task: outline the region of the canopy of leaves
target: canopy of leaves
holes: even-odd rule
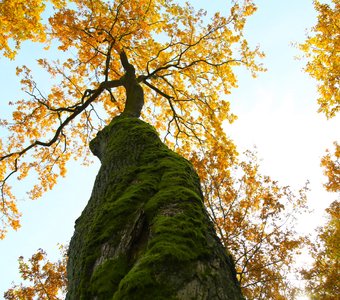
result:
[[[62,294],[65,293],[66,285],[66,250],[62,247],[60,247],[62,255],[62,259],[54,263],[47,260],[46,258],[47,254],[40,248],[26,263],[23,257],[19,257],[19,269],[22,279],[31,284],[27,286],[22,284],[14,286],[7,291],[4,295],[4,299],[11,300],[23,299],[28,300],[38,299],[53,300],[62,299]]]
[[[305,237],[297,234],[294,230],[296,219],[299,214],[306,211],[306,194],[308,186],[303,187],[298,193],[294,193],[288,186],[280,186],[278,182],[273,180],[269,177],[261,174],[259,165],[255,154],[248,150],[243,156],[243,160],[234,163],[232,168],[221,169],[218,167],[228,159],[228,153],[226,150],[220,157],[205,155],[200,158],[196,153],[192,160],[196,162],[201,180],[208,210],[215,224],[218,233],[223,243],[232,253],[234,257],[238,276],[244,296],[248,299],[294,299],[297,290],[288,280],[288,274],[295,272],[293,268],[296,256],[306,241]],[[218,150],[223,152],[222,148]]]
[[[0,51],[3,51],[3,55],[11,59],[14,59],[17,52],[20,48],[21,43],[26,40],[29,40],[37,42],[44,42],[46,39],[46,34],[45,29],[41,21],[41,16],[47,5],[41,0],[3,0],[0,4],[0,21],[1,25],[0,30]],[[62,0],[52,0],[51,2],[58,7],[60,7],[64,1]]]
[[[309,243],[309,249],[314,261],[311,268],[302,270],[301,273],[304,280],[306,280],[306,290],[312,299],[336,299],[340,292],[340,233],[340,201],[334,201],[326,210],[328,217],[328,222],[322,227],[317,227],[318,234],[315,241]],[[339,162],[340,154],[340,147],[338,143],[334,143],[335,148],[334,155],[328,151],[326,156],[322,158],[321,165],[324,169],[324,173],[329,181],[324,185],[327,191],[332,192],[340,192],[340,166]]]
[[[318,13],[318,22],[312,30],[312,34],[300,47],[304,52],[309,61],[305,69],[309,74],[319,82],[318,89],[320,97],[318,100],[319,106],[319,112],[323,112],[328,118],[334,117],[340,110],[340,29],[340,2],[337,0],[333,0],[329,3],[325,3],[315,0],[314,6]],[[311,254],[314,260],[312,267],[308,269],[303,269],[301,273],[306,282],[306,289],[311,299],[337,299],[340,293],[339,269],[340,249],[340,205],[339,201],[334,201],[326,211],[328,214],[328,222],[322,227],[318,227],[318,235],[315,242],[311,242],[309,246]],[[321,161],[321,165],[328,180],[325,185],[326,190],[332,192],[340,192],[340,145],[335,141],[335,150],[333,154],[328,149],[326,154]]]
[[[318,227],[318,235],[316,241],[310,245],[310,251],[314,260],[313,264],[311,268],[302,270],[301,274],[306,281],[306,289],[312,300],[319,300],[337,299],[340,293],[340,214],[340,201],[334,201],[326,211],[328,214],[328,222],[322,227]]]
[[[325,114],[329,118],[333,118],[340,109],[340,23],[340,2],[337,0],[332,0],[329,4],[314,0],[314,6],[318,14],[318,22],[312,29],[310,35],[304,43],[300,45],[301,50],[305,52],[308,62],[306,66],[305,71],[318,81],[318,91],[320,96],[318,100],[319,106],[319,111]]]
[[[64,176],[66,172],[66,162],[70,159],[86,158],[88,154],[87,145],[97,131],[113,117],[121,112],[124,106],[125,94],[121,81],[124,71],[119,57],[123,50],[136,70],[137,80],[145,90],[145,105],[142,117],[166,135],[165,139],[170,146],[176,146],[185,157],[194,148],[201,147],[212,150],[215,139],[230,149],[230,156],[236,155],[233,143],[227,139],[222,129],[222,122],[226,120],[233,121],[235,117],[229,110],[229,102],[224,98],[236,84],[236,77],[233,70],[235,66],[244,65],[254,74],[263,69],[254,61],[263,54],[257,49],[250,49],[242,34],[246,18],[256,10],[254,4],[249,0],[233,3],[227,16],[217,13],[208,22],[204,11],[196,11],[189,4],[181,5],[173,1],[158,0],[128,1],[109,1],[73,0],[66,3],[56,1],[57,6],[49,10],[50,14],[47,25],[40,22],[40,14],[44,7],[44,1],[40,0],[31,12],[23,3],[22,10],[26,13],[18,14],[15,24],[19,26],[18,30],[10,26],[3,28],[4,52],[7,56],[13,57],[21,42],[27,39],[43,42],[47,45],[56,45],[66,58],[60,61],[38,58],[37,63],[51,75],[53,84],[49,92],[40,90],[27,66],[18,67],[17,71],[27,98],[10,102],[13,107],[12,120],[0,120],[0,124],[9,134],[7,139],[0,140],[0,164],[2,229],[0,236],[4,237],[6,227],[19,228],[19,214],[14,196],[10,190],[9,179],[18,173],[18,179],[24,179],[30,172],[39,180],[29,193],[31,198],[37,198],[54,186],[59,175]],[[6,1],[1,4],[1,17],[10,25],[12,18],[9,14],[13,1]],[[27,24],[32,13],[40,28],[33,32]],[[10,48],[10,40],[18,42]],[[23,32],[19,37],[17,31]]]

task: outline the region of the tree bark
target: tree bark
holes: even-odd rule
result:
[[[135,73],[135,69],[133,65],[129,63],[126,53],[123,50],[120,54],[120,59],[124,69],[125,69],[125,75],[121,79],[121,80],[126,91],[126,100],[125,107],[123,113],[128,116],[133,117],[140,117],[141,111],[143,107],[144,103],[144,94],[143,89],[137,81]]]
[[[231,257],[222,245],[216,234],[205,209],[199,179],[190,162],[170,150],[162,143],[153,127],[138,119],[124,114],[113,119],[111,123],[99,133],[90,145],[91,151],[100,159],[102,164],[96,179],[90,200],[75,225],[75,231],[70,243],[68,266],[68,293],[66,299],[96,299],[100,300],[115,299],[137,300],[200,299],[243,299],[236,277],[234,265]]]

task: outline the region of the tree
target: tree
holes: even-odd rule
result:
[[[113,119],[90,143],[91,150],[101,161],[101,167],[98,173],[89,202],[76,222],[75,231],[70,243],[68,254],[68,291],[66,299],[205,299],[243,299],[231,257],[218,239],[204,207],[203,198],[198,177],[189,162],[169,149],[162,143],[154,129],[148,124],[136,118],[124,114]]]
[[[306,242],[306,237],[298,234],[294,230],[298,216],[306,211],[308,183],[296,193],[288,186],[282,186],[276,181],[265,175],[261,174],[258,160],[254,152],[246,151],[242,159],[234,163],[232,168],[219,170],[219,166],[223,163],[223,156],[217,157],[202,154],[200,159],[196,156],[192,161],[201,160],[194,165],[200,166],[198,170],[201,179],[207,207],[223,244],[233,253],[237,274],[244,296],[248,299],[295,299],[297,288],[290,282],[288,274],[295,273],[294,262],[301,249]]]
[[[333,0],[329,3],[321,3],[315,0],[313,5],[318,13],[318,22],[312,30],[313,34],[300,46],[309,60],[305,70],[319,82],[318,89],[320,97],[318,100],[320,106],[318,111],[325,114],[328,118],[332,118],[339,112],[340,104],[339,84],[340,74],[340,68],[339,51],[340,43],[339,32],[340,24],[339,20],[340,14],[340,4],[338,0]],[[317,228],[318,234],[314,242],[309,241],[309,250],[314,261],[309,269],[305,268],[301,270],[302,277],[306,282],[306,290],[312,299],[334,299],[338,297],[340,288],[339,275],[339,258],[340,252],[339,245],[340,241],[339,224],[339,218],[340,214],[339,205],[339,201],[335,201],[325,210],[328,214],[328,222],[323,226]],[[340,192],[340,167],[339,163],[340,149],[338,142],[334,142],[335,148],[334,155],[328,149],[326,154],[320,162],[328,181],[324,186],[328,192]]]
[[[322,299],[336,299],[340,292],[339,268],[340,264],[340,205],[339,201],[334,201],[326,211],[328,214],[328,222],[322,227],[318,227],[318,235],[315,242],[310,244],[310,252],[314,260],[311,268],[302,270],[301,273],[304,280],[306,280],[306,290],[307,292],[313,300]]]
[[[319,106],[319,111],[325,114],[327,118],[333,118],[340,109],[340,94],[339,90],[340,72],[340,60],[339,56],[340,40],[339,34],[340,22],[340,4],[338,0],[333,0],[328,3],[322,3],[318,0],[314,0],[314,6],[318,14],[318,23],[311,29],[311,34],[304,43],[299,46],[304,53],[308,61],[305,71],[319,82],[318,88],[319,96],[318,102]]]
[[[77,156],[83,147],[79,142],[87,143],[102,120],[99,116],[101,108],[95,107],[95,102],[101,104],[109,120],[119,113],[127,119],[139,117],[144,106],[144,91],[140,84],[145,85],[153,107],[159,110],[158,121],[153,115],[145,114],[144,118],[155,123],[160,130],[165,130],[167,138],[186,154],[195,146],[209,146],[212,140],[218,137],[222,143],[231,144],[222,132],[222,121],[227,117],[232,121],[227,102],[219,99],[219,92],[227,92],[236,84],[232,69],[234,65],[244,64],[254,73],[261,69],[253,62],[256,56],[261,55],[257,49],[251,51],[242,36],[245,18],[255,10],[253,4],[247,1],[241,6],[235,3],[228,18],[216,13],[209,25],[203,22],[204,11],[195,12],[187,3],[184,7],[169,1],[118,1],[114,3],[85,1],[73,1],[69,7],[64,2],[49,19],[49,32],[36,31],[37,40],[46,38],[51,44],[57,38],[60,51],[74,50],[76,58],[68,58],[53,65],[47,59],[39,59],[38,63],[52,75],[62,77],[57,85],[51,87],[51,93],[45,96],[31,77],[29,67],[17,68],[18,75],[23,74],[22,82],[30,98],[16,102],[16,109],[13,114],[13,122],[2,120],[2,125],[11,133],[1,157],[2,184],[1,188],[3,205],[4,225],[18,227],[18,213],[8,183],[13,174],[19,173],[18,179],[23,179],[32,168],[37,173],[40,183],[32,188],[31,197],[36,198],[55,184],[57,176],[65,174],[65,164],[72,154]],[[189,290],[194,288],[201,297],[241,297],[231,261],[221,249],[210,225],[198,192],[192,190],[185,199],[174,199],[192,202],[192,211],[186,209],[187,215],[180,211],[164,215],[160,212],[155,216],[147,210],[147,228],[151,238],[147,249],[141,252],[145,276],[148,264],[153,276],[146,284],[163,288],[153,290],[159,296],[172,296],[179,291],[183,297],[197,293]],[[96,244],[96,257],[85,256],[93,239],[88,240],[82,228],[93,229],[93,214],[83,218],[85,225],[77,229],[70,246],[69,279],[69,298],[98,296],[104,298],[118,288],[108,289],[112,284],[112,278],[106,278],[106,272],[97,273],[113,259],[115,263],[119,257],[107,257],[99,251],[108,242],[105,238]],[[135,294],[131,287],[141,284],[136,270],[141,263],[139,257],[128,256],[125,273],[112,276],[122,279],[116,297]],[[173,285],[165,286],[166,274],[160,279],[154,277],[164,271],[166,261],[161,257],[176,259],[176,266],[194,264],[194,269],[207,279],[193,285],[189,268],[184,268],[179,275],[180,280],[173,276]],[[183,245],[178,239],[179,247],[173,242],[172,249],[177,251],[168,252],[169,241],[159,241],[158,235],[168,237],[168,231],[177,229],[179,236],[183,230]],[[180,219],[181,228],[165,226],[173,214]],[[190,232],[192,241],[203,241],[202,247],[186,250],[190,241],[187,236]],[[119,227],[110,224],[98,236],[103,237],[108,228],[116,228],[112,233],[116,234]],[[123,152],[127,156],[119,158],[118,165],[130,160],[129,152]],[[234,43],[239,45],[239,58],[233,58]],[[98,282],[97,288],[86,286],[87,280]],[[204,284],[218,284],[217,288],[201,289]],[[29,35],[18,38],[13,34],[19,46],[21,39],[33,38]],[[195,222],[203,225],[191,232],[191,227]],[[100,147],[93,152],[100,157],[104,148]],[[181,218],[185,214],[191,221],[182,224]],[[84,83],[87,78],[96,78],[96,83]],[[81,240],[89,241],[79,248],[78,234]],[[11,58],[13,54],[7,44],[6,52]],[[196,88],[184,88],[190,83],[196,84]],[[144,284],[136,292],[145,293]],[[37,18],[41,9],[32,14]],[[86,270],[78,268],[86,263]],[[33,160],[26,158],[29,152]],[[3,8],[10,5],[4,1]],[[43,141],[42,136],[51,136]],[[104,162],[111,159],[103,157]]]
[[[271,265],[269,272],[284,263],[283,255],[271,261],[262,254],[261,266],[248,267],[265,251],[260,251],[263,244],[269,246],[281,226],[272,227],[271,216],[279,217],[284,205],[278,200],[290,193],[287,187],[283,190],[268,178],[257,174],[257,167],[241,162],[240,167],[246,174],[239,180],[232,179],[231,173],[238,163],[236,147],[221,129],[223,120],[233,121],[235,117],[229,112],[229,103],[221,98],[221,92],[227,94],[237,83],[232,67],[244,64],[254,74],[263,69],[255,63],[255,58],[262,55],[258,49],[250,50],[242,34],[246,18],[256,10],[251,1],[245,1],[243,6],[238,3],[232,6],[229,18],[217,13],[208,25],[202,11],[196,12],[188,5],[183,7],[168,1],[120,1],[115,3],[84,1],[73,1],[74,6],[68,8],[59,3],[60,7],[50,19],[49,29],[37,34],[52,45],[57,38],[59,49],[75,55],[55,63],[40,58],[39,64],[60,80],[47,96],[39,89],[27,67],[18,68],[30,98],[24,101],[17,101],[12,123],[2,119],[2,125],[12,132],[1,159],[4,172],[2,186],[3,212],[9,226],[17,227],[18,213],[8,185],[10,177],[17,172],[22,179],[33,169],[38,174],[40,182],[31,192],[31,197],[35,198],[54,185],[58,175],[65,175],[67,160],[84,154],[84,148],[100,127],[120,112],[136,116],[140,114],[142,94],[147,95],[142,114],[143,119],[153,124],[164,134],[168,145],[174,147],[193,162],[203,180],[207,199],[210,203],[224,201],[214,220],[221,231],[221,236],[228,247],[232,242],[235,253],[239,252],[239,277],[248,291],[271,278],[276,280],[281,277],[271,276],[270,272],[264,278],[259,270]],[[276,244],[276,249],[287,247],[287,253],[298,248],[299,238],[292,238],[289,231],[285,238]],[[228,220],[233,220],[235,234],[226,232]],[[209,160],[211,174],[207,176],[204,169],[205,159]],[[233,207],[227,218],[221,217],[227,207]],[[260,215],[265,224],[256,224],[256,218]],[[32,162],[28,157],[30,151],[38,161]],[[263,233],[254,241],[256,229]],[[236,226],[245,224],[244,234]],[[13,37],[19,42],[27,37]],[[238,196],[233,198],[228,195],[229,191]],[[247,212],[251,211],[254,215],[244,214],[245,207]],[[268,184],[266,188],[261,188],[262,183]],[[42,136],[51,136],[46,141]]]
[[[323,226],[317,228],[318,234],[315,241],[309,243],[309,250],[314,260],[312,266],[308,269],[302,269],[301,274],[306,281],[306,291],[311,295],[311,299],[334,299],[339,295],[340,289],[339,271],[340,249],[340,205],[339,201],[334,201],[326,210],[328,217],[327,223]],[[329,181],[324,184],[327,191],[334,192],[340,192],[340,166],[339,161],[340,153],[338,144],[334,143],[335,147],[334,156],[329,153],[321,159],[321,166],[324,167],[324,173]]]
[[[66,254],[66,250],[61,246],[62,259],[54,263],[49,261],[46,259],[47,255],[42,249],[38,249],[36,253],[35,252],[29,260],[27,264],[22,256],[19,259],[19,269],[21,276],[24,280],[28,281],[32,284],[29,286],[25,286],[22,284],[12,287],[4,294],[4,298],[8,300],[14,300],[19,299],[32,300],[37,298],[42,299],[59,299],[61,292],[65,292],[66,286],[66,263],[67,259]]]
[[[142,85],[147,96],[142,114],[144,119],[166,134],[166,141],[171,146],[175,146],[186,157],[196,146],[211,149],[215,138],[231,149],[230,156],[236,155],[233,143],[227,139],[222,129],[223,120],[233,121],[234,117],[229,110],[229,103],[221,98],[237,83],[232,67],[244,65],[254,74],[262,68],[254,62],[257,56],[262,56],[258,49],[251,50],[242,34],[246,18],[256,10],[251,1],[244,1],[243,5],[236,3],[230,8],[230,15],[226,17],[217,12],[208,24],[202,11],[195,12],[188,4],[182,6],[171,1],[116,1],[112,3],[74,0],[67,4],[60,1],[49,19],[49,24],[42,24],[44,29],[35,34],[34,40],[46,40],[46,45],[57,46],[59,50],[71,54],[61,61],[51,62],[47,59],[38,59],[38,64],[56,79],[48,94],[40,90],[27,66],[18,67],[17,71],[28,97],[13,103],[13,120],[1,120],[0,124],[9,134],[7,140],[0,143],[1,207],[3,228],[0,235],[4,237],[6,227],[19,228],[19,215],[14,196],[11,192],[9,180],[16,172],[21,180],[33,171],[39,182],[30,191],[30,198],[37,198],[54,186],[58,177],[66,175],[66,164],[68,160],[87,156],[89,152],[83,150],[97,131],[113,117],[124,110],[125,89],[131,83],[135,86]],[[18,48],[22,40],[31,38],[29,26],[20,36],[14,35],[12,26],[3,27],[4,33],[3,38],[13,38]],[[5,0],[1,5],[1,18],[10,20],[7,14],[15,2]],[[22,23],[18,22],[19,29],[24,28],[30,14],[20,14]],[[41,9],[31,11],[38,20]],[[3,50],[14,55],[13,49],[8,47]],[[38,1],[37,8],[44,5],[44,1]],[[127,101],[126,110],[131,104]]]

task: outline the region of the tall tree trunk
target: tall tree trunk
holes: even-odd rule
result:
[[[178,299],[243,299],[236,277],[232,259],[221,244],[209,219],[203,204],[203,198],[198,177],[190,162],[170,150],[162,143],[153,127],[136,118],[123,115],[115,118],[90,144],[91,151],[101,160],[101,167],[95,182],[91,197],[81,216],[76,222],[74,235],[70,243],[68,267],[68,290],[67,299],[125,299],[129,300]]]

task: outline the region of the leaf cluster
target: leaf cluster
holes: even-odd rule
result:
[[[318,234],[316,240],[309,245],[310,252],[313,258],[313,263],[311,267],[302,269],[301,272],[302,277],[306,282],[306,290],[307,292],[313,300],[330,299],[336,299],[340,292],[340,276],[339,272],[340,268],[340,201],[334,201],[326,211],[328,215],[328,222],[322,227],[317,228]]]
[[[51,262],[46,258],[47,256],[46,252],[39,248],[26,263],[22,255],[19,259],[19,271],[23,280],[30,283],[27,287],[23,284],[15,285],[5,292],[4,299],[11,300],[23,299],[28,300],[38,299],[47,300],[47,299],[54,300],[63,299],[62,296],[65,292],[67,280],[66,279],[66,260],[67,260],[65,247],[60,246],[60,251],[62,255],[62,259],[56,262]]]
[[[294,192],[287,186],[280,186],[278,182],[262,174],[255,153],[248,151],[244,154],[242,160],[229,157],[230,152],[220,147],[219,151],[214,152],[209,155],[195,154],[193,160],[201,179],[207,207],[219,235],[224,245],[233,255],[239,280],[244,294],[249,299],[293,299],[297,289],[290,283],[288,274],[295,272],[293,268],[295,259],[306,242],[306,237],[298,234],[294,230],[298,215],[306,211],[308,184],[298,192]]]
[[[321,161],[321,165],[324,169],[324,175],[326,175],[328,182],[324,185],[327,191],[332,192],[339,192],[340,190],[340,145],[336,142],[334,142],[335,149],[333,154],[328,150],[327,149],[327,154],[323,157]]]
[[[304,70],[312,77],[318,81],[318,88],[319,96],[318,101],[319,107],[319,111],[325,114],[327,118],[333,118],[340,109],[340,33],[340,4],[338,0],[333,0],[329,3],[325,3],[315,0],[314,7],[318,14],[318,19],[317,23],[311,30],[310,34],[304,43],[300,45],[300,49],[305,53],[305,57],[309,60]]]

